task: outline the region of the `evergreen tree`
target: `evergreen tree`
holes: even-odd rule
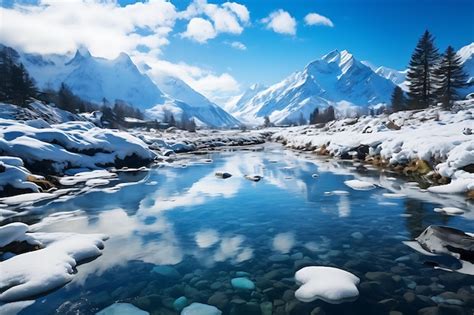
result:
[[[317,106],[310,115],[309,122],[309,124],[316,124],[318,119],[319,113],[319,109]]]
[[[264,119],[264,127],[270,127],[271,125],[271,120],[270,122],[269,116],[265,116]]]
[[[173,114],[170,114],[168,122],[169,124],[169,126],[174,127],[176,126],[176,121]]]
[[[304,125],[306,124],[306,120],[303,115],[304,114],[300,112],[299,118],[298,121],[298,125]]]
[[[451,109],[453,101],[459,99],[459,96],[457,90],[466,86],[468,76],[463,70],[461,58],[456,53],[452,47],[448,46],[443,56],[439,66],[436,72],[438,79],[438,86],[436,92],[439,101],[445,109]]]
[[[427,108],[435,98],[435,84],[434,75],[436,63],[438,62],[439,56],[438,51],[434,43],[434,37],[426,30],[422,37],[420,39],[411,58],[407,75],[409,90],[409,104],[410,108]]]
[[[406,101],[403,90],[398,86],[396,86],[392,94],[391,99],[391,103],[392,111],[395,112],[401,111],[406,109]]]

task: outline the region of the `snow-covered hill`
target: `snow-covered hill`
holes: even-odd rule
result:
[[[323,108],[333,105],[340,116],[348,115],[358,112],[365,112],[369,106],[375,106],[381,104],[388,103],[395,84],[391,81],[382,77],[358,60],[346,50],[340,52],[335,50],[306,66],[303,71],[293,73],[282,81],[258,93],[246,101],[244,100],[230,112],[236,117],[250,123],[262,123],[264,116],[269,116],[271,121],[278,124],[291,123],[297,121],[302,114],[306,120],[316,107]]]
[[[458,50],[457,54],[459,55],[463,64],[464,71],[467,73],[468,77],[468,83],[472,85],[471,86],[466,88],[463,92],[467,94],[474,92],[474,42],[470,44],[465,46]]]
[[[194,118],[199,125],[210,127],[231,127],[238,126],[240,122],[221,108],[194,90],[181,80],[168,77],[163,80],[158,85],[145,74],[140,71],[127,54],[123,53],[116,58],[111,60],[92,56],[87,49],[76,50],[75,56],[65,55],[43,55],[20,53],[20,59],[41,89],[58,89],[63,82],[77,95],[86,100],[102,105],[104,97],[112,104],[117,99],[122,100],[140,109],[151,119],[162,119],[166,111],[172,113],[178,122],[184,114],[188,119]]]

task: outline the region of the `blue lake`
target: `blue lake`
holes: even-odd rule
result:
[[[260,151],[242,150],[183,156],[171,166],[157,167],[147,171],[120,175],[120,185],[114,189],[96,189],[66,200],[52,202],[37,206],[32,214],[21,218],[24,222],[37,224],[37,231],[59,232],[102,233],[109,235],[102,256],[79,267],[74,280],[65,286],[37,299],[33,305],[23,310],[20,314],[93,314],[117,301],[131,303],[152,314],[177,314],[172,305],[176,298],[184,296],[189,300],[208,304],[210,297],[225,314],[261,315],[260,304],[271,301],[273,314],[389,314],[391,309],[406,314],[416,314],[420,309],[438,305],[434,301],[441,295],[462,302],[443,303],[448,308],[472,314],[474,297],[474,276],[433,269],[432,258],[421,255],[401,242],[418,236],[430,224],[446,225],[470,232],[474,230],[472,218],[446,215],[432,211],[437,207],[452,203],[463,203],[458,199],[440,199],[410,185],[405,188],[406,179],[368,170],[361,176],[389,185],[368,191],[351,190],[343,181],[359,176],[351,164],[344,165],[301,155],[271,145]],[[293,279],[296,270],[307,265],[333,266],[352,272],[360,278],[360,296],[355,302],[333,305],[318,300],[310,303],[302,303],[295,300],[293,292],[298,288]],[[237,290],[232,288],[231,279],[243,274],[255,283],[255,290]],[[408,197],[393,199],[382,195],[400,188]],[[260,182],[245,180],[244,174],[256,174],[264,176]],[[437,262],[455,268],[458,261],[439,258]],[[225,171],[234,175],[226,179],[215,177],[216,171]],[[346,190],[348,194],[330,193],[336,190]],[[70,213],[53,216],[57,212]]]

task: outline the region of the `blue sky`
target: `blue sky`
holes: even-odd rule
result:
[[[8,0],[2,4],[10,8],[1,15],[11,19],[12,23],[5,23],[0,31],[0,41],[28,51],[44,53],[69,51],[78,45],[87,46],[93,54],[111,58],[123,50],[130,54],[137,63],[146,63],[156,70],[150,76],[166,71],[180,77],[194,88],[216,101],[222,101],[254,83],[273,84],[292,72],[302,69],[306,64],[334,49],[348,50],[361,60],[398,69],[405,68],[418,39],[425,29],[429,29],[435,36],[438,47],[443,51],[449,43],[457,49],[474,41],[474,0],[441,1],[437,0],[360,0],[267,0],[235,1],[249,12],[249,18],[239,15],[237,10],[233,11],[224,2],[199,0],[194,1],[172,0],[170,4],[163,0],[145,1],[146,6],[137,5],[136,1],[122,0],[115,4],[92,0],[95,6],[82,4],[68,11],[64,2],[50,0],[28,1],[16,1]],[[283,12],[297,24],[288,30],[279,33],[267,25],[272,21],[268,17],[273,12]],[[24,15],[24,22],[16,15],[20,9],[15,4],[34,3],[44,8],[43,16],[32,10]],[[119,16],[119,10],[109,10],[114,6],[132,9],[137,18],[131,17],[120,25],[120,20],[108,15],[108,11],[115,11],[114,16]],[[310,13],[316,13],[328,19],[332,24],[306,25],[305,16]],[[216,17],[208,12],[232,13],[233,24],[227,24],[219,30]],[[103,17],[104,23],[98,23],[89,31],[90,19],[99,20]],[[193,19],[198,20],[193,33],[187,31]],[[204,26],[209,27],[208,34],[200,33]],[[57,29],[66,30],[61,36],[57,35]],[[137,40],[131,33],[144,37]],[[12,36],[21,32],[24,37]],[[133,15],[129,9],[125,15]]]

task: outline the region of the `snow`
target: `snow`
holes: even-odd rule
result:
[[[62,173],[69,168],[83,168],[96,169],[115,163],[133,155],[142,160],[143,164],[154,159],[154,155],[142,141],[125,132],[99,128],[88,122],[76,121],[53,125],[49,128],[36,128],[14,120],[0,119],[0,149],[4,154],[19,157],[27,164],[31,165],[46,162],[52,173]]]
[[[424,160],[441,175],[452,179],[450,184],[430,187],[427,191],[439,193],[462,193],[474,188],[474,174],[464,171],[463,167],[474,163],[474,137],[463,133],[464,128],[472,128],[474,101],[459,101],[456,106],[460,109],[456,112],[443,111],[436,107],[424,110],[399,112],[389,115],[380,115],[375,117],[365,116],[355,119],[344,119],[328,123],[324,128],[317,128],[310,126],[294,127],[276,130],[271,139],[285,142],[287,147],[309,151],[317,151],[323,148],[331,155],[339,157],[354,150],[361,145],[368,146],[369,156],[379,156],[390,165],[407,165],[410,161]],[[388,128],[392,124],[396,124],[400,130]]]
[[[22,107],[15,105],[3,103],[0,103],[1,110],[0,113],[0,118],[7,119],[15,119],[25,121],[25,124],[33,126],[46,126],[49,124],[53,124],[62,123],[73,120],[83,120],[80,115],[76,115],[58,108],[51,104],[44,104],[38,101],[34,101],[27,106],[29,107]]]
[[[362,181],[358,180],[346,180],[348,181],[344,181],[344,184],[355,190],[368,190],[375,189],[376,187],[376,186],[369,182]]]
[[[405,194],[397,193],[382,193],[383,197],[391,199],[401,199],[406,198],[406,195]]]
[[[31,174],[28,170],[24,168],[23,163],[21,159],[15,157],[5,156],[1,156],[0,159],[0,196],[4,190],[7,186],[11,186],[17,189],[24,190],[28,190],[32,192],[39,192],[40,190],[39,186],[27,180],[32,178],[39,179],[42,177]]]
[[[32,244],[37,244],[34,240],[26,234],[29,228],[26,224],[18,222],[14,223],[11,223],[7,225],[0,227],[0,247],[3,247],[15,241],[19,242],[26,241]]]
[[[57,195],[52,193],[43,193],[37,192],[39,193],[28,193],[2,198],[0,198],[0,203],[2,203],[10,206],[14,205],[18,205],[22,204],[23,205],[30,204],[44,200],[51,199],[57,197]]]
[[[97,315],[149,315],[149,313],[140,309],[133,305],[128,303],[115,303],[111,305],[100,311],[95,314]]]
[[[454,207],[445,207],[441,208],[435,208],[434,211],[437,212],[444,213],[448,215],[459,215],[464,213],[464,210]]]
[[[182,310],[181,315],[221,315],[222,313],[221,311],[214,306],[209,305],[195,302],[190,305],[186,307]]]
[[[96,234],[50,233],[27,233],[26,235],[37,243],[41,245],[42,249],[32,251],[14,256],[7,260],[0,262],[0,268],[2,271],[0,274],[0,302],[11,302],[21,300],[44,293],[57,288],[72,280],[74,276],[77,264],[83,261],[94,258],[101,255],[101,250],[104,246],[103,241],[107,239],[104,235]],[[21,238],[19,231],[24,232],[24,227],[16,227],[12,233]],[[34,261],[42,263],[32,265]]]
[[[252,124],[262,124],[264,116],[269,116],[271,122],[278,124],[289,124],[297,122],[301,114],[307,121],[314,108],[324,109],[329,106],[334,106],[339,116],[352,115],[358,112],[367,112],[368,106],[373,106],[388,103],[395,84],[391,81],[379,75],[358,60],[346,50],[340,52],[336,50],[307,65],[303,71],[293,73],[285,79],[261,91],[255,89],[256,94],[252,96],[252,91],[244,94],[239,102],[231,108],[231,113],[240,120]]]
[[[317,299],[320,299],[328,303],[337,304],[356,300],[359,294],[357,287],[361,279],[346,271],[334,267],[314,266],[303,268],[296,272],[295,276],[295,280],[301,287],[295,292],[295,296],[299,301],[306,302],[311,302]]]

